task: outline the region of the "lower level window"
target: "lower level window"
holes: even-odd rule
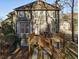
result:
[[[20,33],[29,33],[29,26],[27,22],[21,22],[20,25]]]

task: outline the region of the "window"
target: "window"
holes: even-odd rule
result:
[[[29,25],[28,24],[30,23],[26,22],[20,22],[20,33],[29,33]]]
[[[25,14],[28,19],[30,19],[30,15],[31,16],[29,12],[30,11],[25,11]]]
[[[47,20],[46,19],[45,11],[33,11],[33,20],[34,24],[38,23],[40,25],[45,24],[43,23]]]
[[[46,27],[47,27],[46,22],[46,16],[45,12],[47,11],[34,11],[32,12],[33,20],[33,29],[36,34],[39,34],[42,30],[42,32],[45,31]]]
[[[24,11],[19,11],[18,14],[19,17],[24,17]]]

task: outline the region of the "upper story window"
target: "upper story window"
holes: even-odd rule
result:
[[[31,17],[28,16],[30,16],[28,11],[24,12],[26,13],[26,17],[29,18]]]
[[[18,14],[19,17],[24,17],[24,11],[19,11]]]

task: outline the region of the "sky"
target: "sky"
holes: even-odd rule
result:
[[[0,18],[5,17],[9,12],[14,11],[12,10],[18,7],[26,4],[32,2],[36,0],[0,0]],[[46,2],[50,3],[54,3],[55,0],[46,0]]]
[[[34,0],[0,0],[0,17],[3,17],[13,10],[13,9],[23,5],[29,3],[33,1],[36,1]],[[50,3],[52,1],[50,0],[46,1]]]
[[[0,3],[0,17],[3,17],[13,10],[15,8],[28,3],[32,1],[33,0],[1,0]]]

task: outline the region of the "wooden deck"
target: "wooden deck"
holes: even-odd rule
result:
[[[7,54],[4,55],[4,54],[0,54],[0,59],[30,59],[28,58],[29,56],[28,48],[17,48],[13,53]],[[76,47],[73,49],[73,47],[71,46],[71,47],[70,46],[66,48],[66,51],[67,53],[66,53],[68,56],[66,56],[67,58],[64,59],[78,59],[78,54],[76,50],[79,50],[77,49],[77,45],[74,43],[71,42],[72,45]],[[55,59],[63,59],[64,54],[61,52],[61,49],[55,48],[55,49],[57,53],[54,53],[54,57]],[[34,52],[32,56],[32,59],[37,59],[38,51],[35,47]],[[50,59],[49,56],[46,54],[46,52],[42,50],[43,51],[43,59]],[[74,49],[76,49],[74,50]]]

